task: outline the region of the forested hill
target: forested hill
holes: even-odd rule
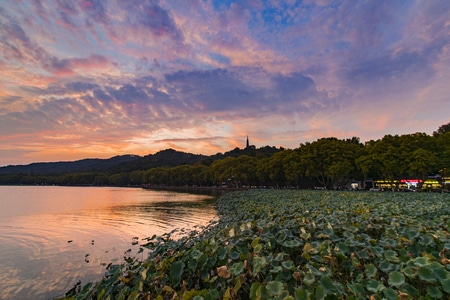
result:
[[[26,165],[13,165],[0,167],[0,174],[44,174],[42,175],[50,174],[54,175],[67,173],[96,172],[116,173],[125,172],[140,171],[158,167],[173,167],[181,165],[191,165],[197,163],[201,163],[205,165],[209,165],[213,162],[228,157],[236,157],[244,154],[252,156],[268,157],[281,150],[274,147],[267,146],[257,149],[253,146],[243,149],[236,148],[224,153],[219,153],[209,156],[189,153],[168,149],[144,156],[132,155],[125,155],[117,156],[107,159],[87,159],[65,162],[43,162],[33,163]]]
[[[54,162],[43,162],[33,163],[26,165],[13,165],[2,167],[0,167],[0,174],[56,174],[69,173],[84,172],[88,171],[93,172],[103,172],[122,164],[127,164],[135,161],[141,157],[134,155],[123,155],[121,156],[117,156],[107,159],[84,159],[76,161]]]

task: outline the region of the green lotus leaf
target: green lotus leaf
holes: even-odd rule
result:
[[[430,268],[426,266],[423,266],[419,268],[417,272],[418,277],[423,280],[430,283],[435,283],[436,281],[434,274]]]
[[[437,299],[442,299],[443,294],[442,294],[441,290],[437,287],[433,286],[429,286],[428,288],[427,286],[427,296],[431,296],[429,297]]]
[[[364,296],[366,293],[364,287],[361,283],[357,283],[353,282],[347,284],[347,287],[351,293],[355,295],[358,298],[364,298]]]
[[[450,278],[450,272],[445,269],[444,265],[440,264],[437,262],[433,262],[430,266],[434,274],[436,279],[440,282],[441,282],[447,279],[448,278]]]
[[[376,293],[382,292],[386,287],[382,284],[382,282],[372,279],[368,281],[366,285],[366,289],[371,292]]]
[[[406,276],[409,278],[415,278],[416,276],[416,269],[413,267],[406,267],[402,269],[401,268],[401,272]]]
[[[369,249],[374,255],[378,257],[382,257],[384,253],[384,251],[382,247],[376,246],[372,246],[374,247],[369,247]]]
[[[395,270],[395,265],[386,260],[384,260],[378,265],[379,270],[383,271],[383,272],[388,274],[390,272]]]
[[[428,259],[429,258],[422,257],[418,257],[414,259],[414,264],[419,267],[428,265],[430,263]]]
[[[220,260],[222,260],[226,258],[227,253],[227,249],[225,248],[219,248],[217,251],[217,258]]]
[[[262,238],[258,237],[256,238],[252,241],[251,245],[253,248],[257,245],[258,245],[261,239]]]
[[[315,281],[315,277],[311,272],[309,272],[307,273],[306,274],[304,278],[303,281],[306,285],[312,285]]]
[[[388,228],[385,230],[385,234],[390,237],[394,237],[398,234],[397,233],[393,228]]]
[[[344,231],[349,231],[354,233],[358,232],[358,228],[354,226],[347,223],[342,225],[342,229],[346,230]]]
[[[280,262],[284,261],[285,253],[281,253],[283,252],[280,253],[279,252],[275,258],[276,261]]]
[[[231,274],[235,276],[239,274],[244,272],[244,264],[243,262],[239,262],[234,264],[228,269]]]
[[[254,246],[254,251],[255,253],[259,253],[262,249],[263,248],[262,244],[258,244]]]
[[[172,264],[170,270],[170,277],[174,286],[177,286],[180,282],[181,278],[185,265],[183,261],[178,260],[173,263]]]
[[[198,261],[198,267],[200,267],[200,268],[204,266],[208,259],[207,255],[203,253],[199,256]]]
[[[253,273],[255,274],[260,272],[262,268],[266,266],[267,262],[265,257],[254,257],[253,260]]]
[[[450,278],[448,278],[442,281],[441,282],[442,287],[443,291],[449,294],[450,294]]]
[[[434,236],[438,238],[441,242],[444,241],[448,241],[449,235],[448,237],[448,232],[440,230],[436,230],[434,233]]]
[[[377,268],[372,264],[369,264],[365,266],[365,273],[367,277],[367,278],[371,278],[375,276],[377,272]]]
[[[405,276],[401,273],[397,271],[394,271],[389,273],[388,284],[391,286],[400,286],[404,284],[405,282]]]
[[[294,266],[294,265],[292,261],[290,260],[286,261],[283,261],[282,264],[283,267],[289,270],[295,267]]]
[[[191,253],[191,257],[195,259],[198,259],[199,258],[201,254],[203,254],[202,252],[196,249],[194,249]]]
[[[408,294],[414,299],[418,298],[420,296],[419,291],[417,288],[409,284],[404,284],[406,285],[402,286],[401,291],[404,292]]]
[[[326,291],[325,289],[322,285],[318,285],[316,288],[315,295],[315,299],[324,299],[326,295]]]
[[[397,264],[401,261],[400,260],[397,256],[385,256],[385,259],[390,262],[396,264]]]
[[[283,269],[281,266],[277,266],[273,267],[270,271],[270,273],[274,273],[275,274],[280,272],[284,270]]]
[[[295,248],[301,246],[301,242],[299,240],[295,239],[290,239],[292,240],[288,240],[283,242],[283,246],[290,248]]]
[[[394,290],[390,288],[389,288],[385,290],[384,289],[383,293],[386,298],[386,299],[391,300],[398,300],[399,298],[399,297],[398,293]]]
[[[413,240],[419,237],[420,236],[420,232],[417,230],[410,229],[412,230],[408,230],[405,234],[405,235],[409,240]]]
[[[311,297],[312,293],[304,286],[301,287],[295,290],[295,296],[297,300],[307,300],[311,299]]]
[[[319,283],[324,287],[327,294],[331,294],[336,290],[335,285],[332,279],[328,276],[323,276],[319,279]]]
[[[338,243],[337,247],[335,247],[335,251],[338,252],[342,252],[344,254],[348,254],[350,250],[350,249],[347,244],[343,243]]]
[[[192,259],[191,260],[190,259],[188,263],[188,267],[191,271],[195,271],[197,267],[197,260],[193,259]]]
[[[354,234],[348,231],[344,231],[343,234],[343,236],[347,239],[353,240],[354,238]]]
[[[430,245],[434,243],[434,237],[430,234],[426,233],[428,234],[425,234],[421,235],[419,240],[421,244],[429,246]]]
[[[384,252],[384,256],[387,257],[392,256],[396,256],[398,255],[397,252],[396,252],[392,250],[387,250]]]
[[[285,230],[283,230],[279,232],[275,235],[277,236],[275,237],[278,243],[282,243],[287,237],[287,235]]]
[[[193,297],[192,300],[203,300],[205,299],[201,296],[197,295]]]
[[[262,299],[261,290],[261,283],[259,282],[253,282],[250,289],[250,298],[253,299]]]
[[[236,251],[232,251],[229,255],[229,256],[231,259],[236,260],[240,258],[240,253]]]
[[[266,288],[268,292],[271,296],[281,295],[284,289],[283,283],[279,281],[271,281],[266,284]]]

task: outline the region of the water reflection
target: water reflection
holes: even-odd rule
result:
[[[146,253],[141,250],[142,239],[156,234],[160,235],[171,231],[176,228],[184,228],[188,230],[196,226],[205,225],[216,216],[214,198],[206,196],[171,192],[159,192],[137,189],[94,188],[40,187],[0,187],[0,192],[3,196],[0,200],[0,277],[0,299],[47,299],[58,295],[68,290],[80,279],[83,283],[99,279],[104,272],[108,263],[121,261],[125,255],[136,256],[141,259],[145,258]]]

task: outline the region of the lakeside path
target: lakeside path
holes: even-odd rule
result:
[[[385,193],[287,190],[250,190],[227,193],[218,200],[217,207],[221,219],[178,240],[171,239],[171,234],[151,238],[146,245],[152,251],[148,259],[143,261],[128,259],[125,265],[110,265],[104,277],[99,283],[91,283],[73,290],[65,299],[275,299],[395,299],[450,298],[450,198],[448,194],[414,193]]]

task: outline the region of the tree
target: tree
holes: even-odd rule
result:
[[[307,143],[299,147],[300,159],[300,165],[303,170],[306,177],[314,178],[320,185],[330,188],[335,187],[340,187],[346,185],[356,174],[357,170],[356,165],[356,161],[364,146],[359,143],[359,139],[355,138],[344,140],[340,140],[331,136],[331,138],[323,138],[311,143]]]
[[[433,136],[436,136],[434,137],[450,132],[450,121],[449,123],[442,125],[438,128],[438,130],[433,132]]]

